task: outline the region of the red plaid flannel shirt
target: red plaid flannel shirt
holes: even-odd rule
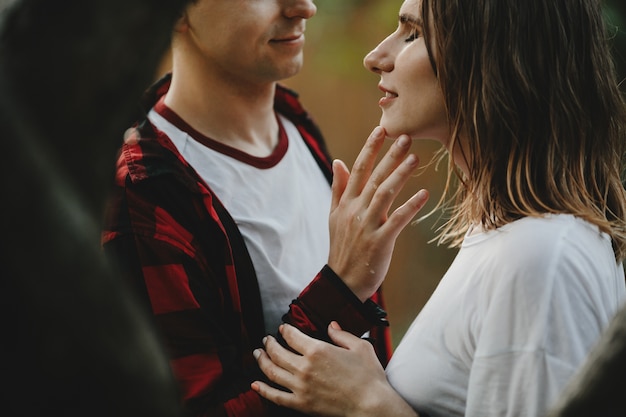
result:
[[[257,280],[244,242],[233,220],[206,184],[186,162],[163,132],[157,131],[145,118],[125,141],[119,154],[113,191],[108,205],[103,236],[103,249],[117,265],[152,315],[169,354],[173,371],[179,382],[186,413],[197,416],[260,416],[299,415],[292,411],[279,408],[263,399],[249,388],[253,379],[264,379],[251,352],[262,345],[262,338],[268,333],[276,333],[277,329],[265,329]],[[385,364],[390,354],[390,340],[379,293],[363,305],[328,267],[324,267],[291,305],[285,307],[285,320],[313,336],[327,340],[326,328],[330,320],[337,320],[343,328],[358,335],[370,330],[381,361]],[[294,92],[279,86],[276,92],[275,109],[295,124],[330,183],[331,179],[330,159],[323,139],[317,127],[299,103]],[[146,93],[146,108],[150,108],[169,87],[168,75]]]

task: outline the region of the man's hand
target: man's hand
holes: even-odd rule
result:
[[[367,140],[355,162],[351,173],[342,161],[336,160],[333,164],[334,178],[332,188],[332,203],[329,223],[330,227],[330,251],[328,265],[363,302],[372,295],[382,283],[388,270],[395,242],[399,234],[424,205],[428,199],[427,190],[420,190],[388,216],[391,206],[408,179],[418,166],[418,158],[412,154],[407,156],[412,141],[405,134],[398,138],[376,167],[375,162],[385,140],[384,128],[377,127]]]

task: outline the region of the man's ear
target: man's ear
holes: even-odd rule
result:
[[[174,27],[174,32],[181,33],[182,33],[186,32],[189,28],[188,16],[186,10],[181,13],[181,14],[176,21]]]

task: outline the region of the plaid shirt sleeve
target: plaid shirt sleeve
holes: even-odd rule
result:
[[[250,389],[250,383],[261,376],[251,351],[262,342],[251,342],[243,322],[237,283],[228,241],[214,211],[210,210],[210,195],[194,192],[172,174],[158,175],[158,182],[142,171],[142,166],[129,166],[128,162],[136,160],[128,153],[145,151],[138,145],[125,146],[118,164],[116,186],[111,196],[103,238],[104,250],[127,277],[129,282],[151,312],[169,355],[172,369],[179,383],[183,402],[189,415],[202,416],[235,416],[239,417],[279,415],[274,406],[260,397]],[[147,153],[140,158],[151,158]],[[128,173],[133,168],[133,177]]]
[[[315,278],[290,305],[289,312],[283,316],[283,321],[297,327],[305,333],[316,338],[330,342],[327,332],[327,328],[331,321],[337,321],[343,329],[357,336],[370,332],[370,340],[374,346],[380,361],[385,367],[390,357],[391,350],[388,326],[387,314],[380,305],[380,291],[364,303],[359,300],[327,264]]]

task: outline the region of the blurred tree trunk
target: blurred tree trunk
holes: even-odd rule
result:
[[[162,53],[168,44],[173,23],[186,1],[180,0],[20,0],[3,3],[0,37],[0,131],[3,151],[0,176],[2,195],[1,235],[5,240],[1,253],[0,316],[2,332],[0,373],[4,382],[0,395],[4,416],[122,416],[169,417],[179,415],[179,394],[160,341],[146,316],[113,268],[104,261],[99,244],[102,209],[113,174],[115,153],[127,124],[135,116],[137,99],[151,81]]]
[[[613,320],[597,346],[592,352],[586,362],[562,396],[549,417],[588,417],[592,416],[613,417],[626,417],[626,385],[625,381],[626,371],[626,304]]]

